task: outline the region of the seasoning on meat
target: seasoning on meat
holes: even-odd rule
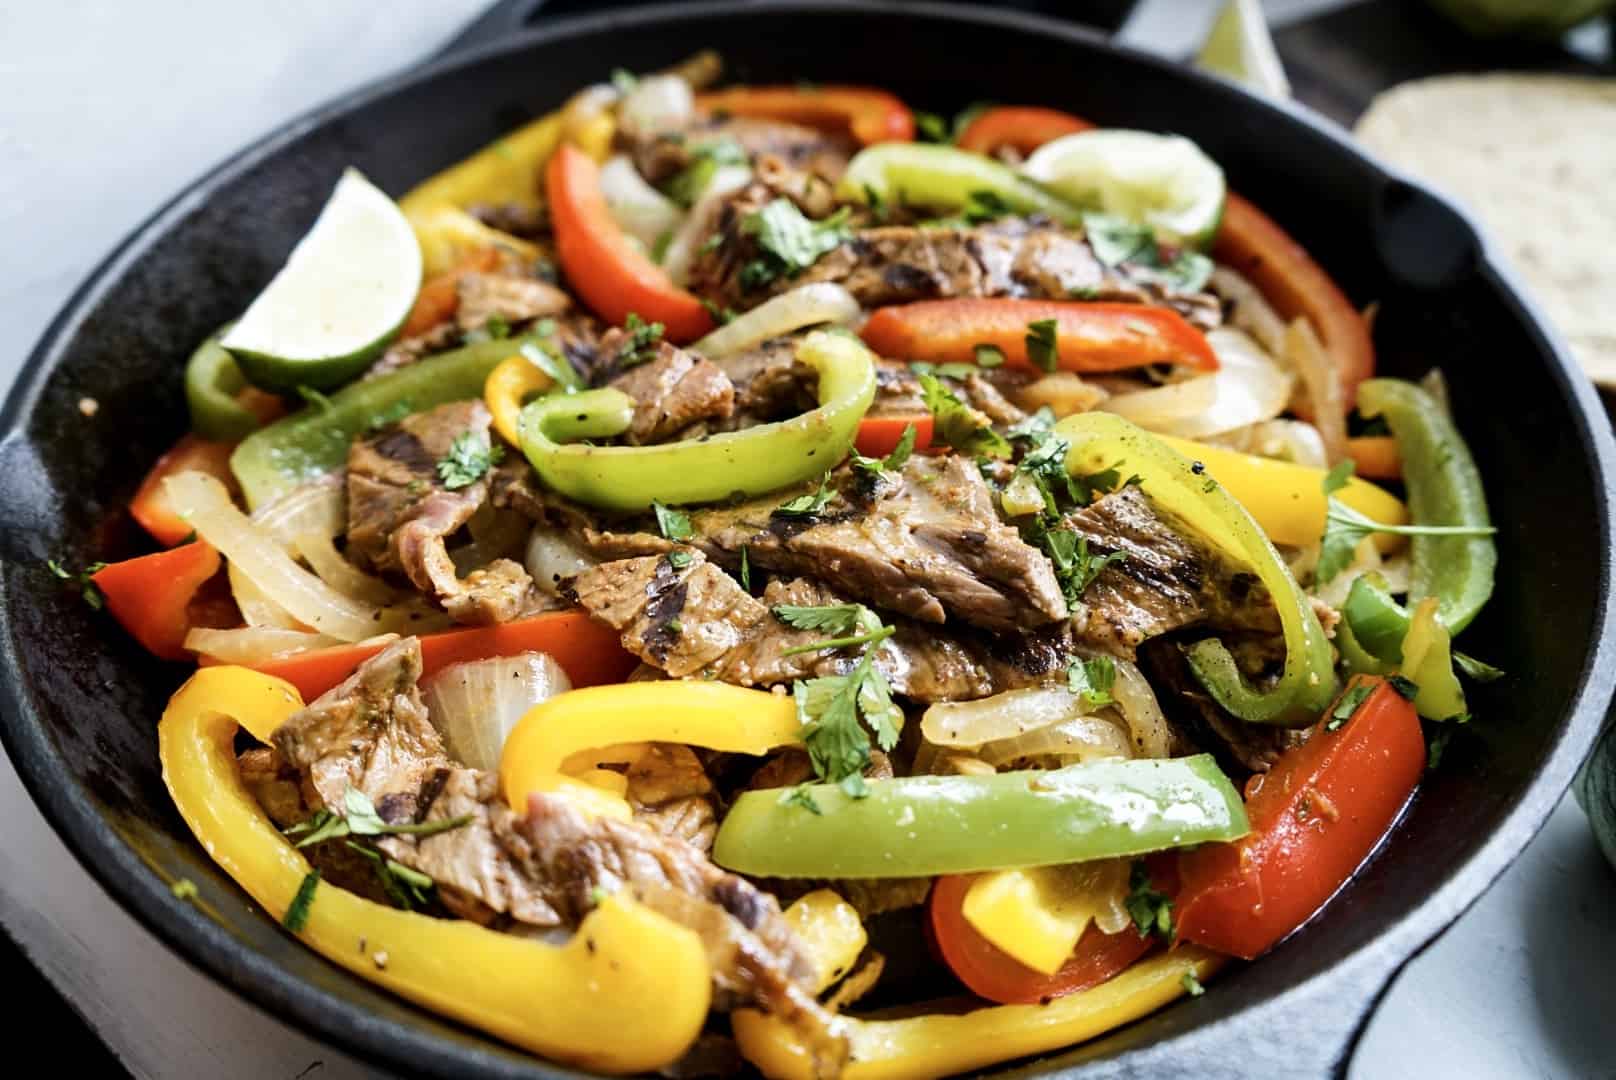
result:
[[[654,355],[647,361],[628,368],[607,384],[635,400],[633,416],[623,440],[630,445],[645,445],[675,439],[682,430],[703,421],[729,418],[734,408],[734,387],[722,370],[710,361],[659,340],[652,348]],[[621,349],[627,337],[623,330],[613,328],[601,341],[601,351],[609,356]]]

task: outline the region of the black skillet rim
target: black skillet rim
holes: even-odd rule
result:
[[[168,886],[109,829],[77,783],[60,784],[67,771],[22,687],[5,595],[0,592],[0,737],[33,799],[85,868],[127,910],[177,954],[253,1003],[352,1053],[411,1072],[529,1078],[590,1075],[536,1057],[521,1064],[479,1047],[451,1044],[416,1027],[382,1019],[287,972],[237,942],[200,909],[173,901]],[[1598,565],[1597,638],[1577,682],[1567,725],[1503,824],[1442,888],[1415,906],[1347,960],[1362,973],[1372,953],[1381,986],[1478,899],[1544,825],[1601,729],[1616,681],[1616,609],[1611,605],[1612,559],[1609,541],[1616,528],[1616,447],[1594,392],[1540,313],[1467,215],[1456,210],[1482,238],[1483,268],[1538,339],[1551,375],[1575,406],[1578,439],[1589,451],[1604,528]],[[32,350],[0,413],[0,443],[25,438],[26,419],[81,321],[123,269],[223,181],[247,171],[291,139],[358,106],[500,53],[600,29],[679,23],[687,18],[734,12],[735,4],[707,2],[625,10],[566,18],[384,77],[292,119],[234,154],[193,182],[129,234],[78,287]],[[1114,51],[1143,66],[1187,74],[1167,60],[1115,43],[1081,27],[1026,13],[938,3],[894,3],[889,0],[769,0],[746,5],[747,13],[869,12],[945,20],[963,28],[975,24],[1010,26],[1060,40]],[[1390,179],[1407,180],[1350,142],[1345,133],[1293,104],[1249,97],[1248,105],[1328,139]],[[1323,972],[1283,992],[1287,998],[1338,973]],[[1194,1030],[1150,1046],[1159,1050],[1197,1038]],[[1373,991],[1362,1004],[1357,1031],[1379,995]],[[1227,87],[1227,81],[1190,71],[1188,77]],[[1216,1026],[1240,1027],[1239,1014]],[[1049,1075],[1076,1075],[1078,1067]]]

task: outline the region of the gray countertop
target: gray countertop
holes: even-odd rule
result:
[[[0,353],[0,385],[8,385],[27,351],[69,292],[113,243],[182,185],[244,143],[300,110],[426,55],[483,6],[485,0],[282,0],[275,4],[61,0],[52,4],[6,4],[0,48],[0,322],[8,332]],[[1616,1042],[1606,1026],[1616,1012],[1616,874],[1601,861],[1579,809],[1568,799],[1523,857],[1455,927],[1414,961],[1395,982],[1364,1037],[1350,1074],[1357,1080],[1410,1075],[1429,1080],[1531,1077],[1616,1077]],[[95,885],[46,825],[7,762],[0,762],[0,920],[135,1075],[145,1077],[229,1075],[245,1079],[376,1076],[366,1065],[312,1041],[213,984],[169,953]],[[1131,29],[1133,41],[1182,31],[1210,10],[1199,0],[1156,0]],[[1269,5],[1279,15],[1322,6],[1317,0],[1280,0]]]

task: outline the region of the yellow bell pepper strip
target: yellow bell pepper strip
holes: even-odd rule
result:
[[[1280,618],[1286,647],[1285,665],[1279,680],[1266,690],[1253,687],[1244,679],[1227,648],[1217,639],[1203,639],[1187,648],[1186,657],[1197,679],[1223,708],[1246,721],[1298,727],[1313,723],[1335,695],[1334,653],[1308,600],[1251,514],[1210,474],[1203,461],[1199,468],[1175,449],[1122,418],[1099,412],[1072,415],[1057,423],[1053,433],[1070,444],[1066,467],[1075,474],[1089,475],[1116,467],[1123,476],[1139,475],[1142,490],[1158,508],[1250,568],[1266,588]]]
[[[873,401],[876,386],[874,357],[858,338],[820,330],[808,335],[798,348],[795,358],[817,370],[819,407],[791,419],[693,441],[642,447],[563,444],[558,440],[608,438],[627,430],[634,401],[614,388],[541,398],[522,409],[520,447],[547,487],[590,506],[619,511],[645,510],[655,501],[670,505],[723,501],[733,495],[755,496],[810,480],[840,461],[852,446],[860,420]]]
[[[417,211],[408,215],[422,251],[424,278],[428,279],[452,272],[480,252],[490,250],[509,252],[525,263],[532,263],[539,258],[539,249],[531,243],[486,225],[463,210],[450,206],[441,206],[430,209]]]
[[[1337,645],[1350,672],[1385,675],[1398,670],[1419,688],[1414,700],[1418,714],[1429,719],[1446,720],[1465,715],[1467,708],[1462,689],[1455,673],[1451,637],[1439,614],[1439,602],[1433,596],[1420,601],[1412,615],[1395,601],[1383,577],[1370,572],[1355,579],[1342,610],[1343,620],[1337,631]]]
[[[559,382],[569,391],[581,390],[582,380],[567,361],[530,343],[522,346],[520,352],[500,363],[489,375],[484,385],[483,396],[492,416],[495,429],[512,445],[519,445],[520,411],[529,399],[547,392]]]
[[[923,1080],[972,1071],[1001,1062],[1052,1051],[1079,1043],[1138,1019],[1187,993],[1187,976],[1204,983],[1226,962],[1221,956],[1195,946],[1185,946],[1145,958],[1104,984],[1054,1000],[1046,1005],[998,1005],[959,1014],[931,1014],[892,1020],[841,1019],[841,1028],[850,1040],[850,1056],[841,1080]],[[742,1055],[771,1080],[815,1080],[814,1059],[781,1020],[751,1009],[733,1014],[734,1034]]]
[[[776,747],[800,744],[800,723],[793,698],[706,680],[626,683],[567,691],[531,708],[509,733],[500,758],[501,787],[513,809],[524,813],[530,793],[544,789],[550,778],[580,764],[574,755],[623,743],[645,741],[675,742],[728,752],[761,755]]]
[[[1158,436],[1159,440],[1190,460],[1201,462],[1212,477],[1249,512],[1273,543],[1300,547],[1317,542],[1324,531],[1327,500],[1322,488],[1327,471],[1308,466],[1249,454],[1176,437]],[[1335,498],[1378,522],[1399,526],[1409,521],[1409,511],[1396,497],[1373,483],[1354,477],[1335,493]],[[1393,534],[1375,533],[1375,545],[1385,554],[1396,550],[1404,544],[1404,538]]]
[[[1435,720],[1462,720],[1467,718],[1468,710],[1461,686],[1454,671],[1450,634],[1439,615],[1439,602],[1436,597],[1426,597],[1415,605],[1407,634],[1401,645],[1403,675],[1417,686],[1414,703],[1418,715]]]
[[[1414,525],[1486,530],[1490,523],[1480,474],[1469,450],[1445,409],[1418,385],[1398,379],[1375,378],[1359,386],[1359,411],[1368,417],[1383,416],[1397,440]],[[1451,633],[1459,633],[1468,625],[1491,595],[1497,558],[1496,545],[1490,534],[1474,533],[1457,535],[1416,534],[1411,540],[1410,602],[1433,596],[1440,600],[1442,621]]]
[[[1127,891],[1128,870],[1126,864],[1115,860],[1097,860],[1088,862],[1055,866],[1018,868],[980,875],[971,882],[962,904],[962,917],[986,940],[1022,964],[1046,975],[1053,975],[1065,964],[1087,927],[1106,906],[1110,898]]]
[[[398,203],[407,215],[443,206],[464,208],[476,204],[514,204],[525,207],[539,206],[539,184],[542,167],[562,138],[563,115],[558,111],[539,118],[496,140],[481,150],[429,178],[410,190]]]
[[[807,894],[791,904],[784,912],[784,918],[794,932],[794,938],[814,965],[816,974],[815,993],[822,993],[853,968],[868,941],[868,934],[856,910],[831,889],[819,889]]]
[[[866,796],[854,799],[838,784],[815,784],[796,789],[796,797],[786,802],[778,790],[742,792],[719,828],[712,853],[717,864],[749,875],[788,878],[883,878],[965,873],[1132,855],[1243,835],[1247,828],[1241,798],[1209,754],[1174,759],[1090,762],[1053,770],[1019,771],[980,776],[918,776],[869,781]]]
[[[331,395],[326,402],[306,408],[250,435],[231,454],[230,467],[240,484],[250,509],[259,507],[279,495],[344,465],[352,438],[407,412],[421,411],[448,402],[478,397],[483,391],[488,374],[503,360],[529,343],[537,345],[541,339],[534,335],[520,338],[479,342],[429,358],[388,374],[356,382]]]
[[[551,945],[493,931],[463,920],[439,919],[389,908],[321,882],[297,937],[329,960],[410,1000],[546,1057],[593,1071],[622,1074],[650,1071],[679,1058],[700,1032],[710,1005],[710,971],[698,935],[616,893],[602,901],[565,945]],[[281,836],[240,781],[233,750],[238,721],[262,739],[303,703],[290,685],[244,668],[220,666],[201,670],[172,697],[159,726],[159,749],[166,784],[182,816],[205,849],[272,917],[282,918],[311,870],[305,858]]]

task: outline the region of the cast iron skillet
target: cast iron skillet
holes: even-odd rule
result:
[[[1412,376],[1439,362],[1450,372],[1454,406],[1487,479],[1501,553],[1498,592],[1465,647],[1509,670],[1509,678],[1474,692],[1474,722],[1423,787],[1395,836],[1319,918],[1259,963],[1227,972],[1205,997],[1184,1001],[1106,1038],[1005,1075],[1324,1076],[1340,1072],[1361,1027],[1391,976],[1478,897],[1542,825],[1596,735],[1616,682],[1616,633],[1610,605],[1614,446],[1593,394],[1466,219],[1448,204],[1396,176],[1308,117],[1058,23],[1026,16],[943,6],[821,2],[651,10],[575,19],[527,32],[374,85],[292,122],[200,179],[127,239],[88,280],[45,334],[0,416],[0,674],[6,748],[45,814],[109,891],[184,956],[258,1004],[368,1059],[410,1071],[456,1077],[576,1076],[413,1007],[326,963],[261,914],[194,842],[162,788],[152,727],[185,669],[155,662],[44,570],[44,558],[119,559],[147,548],[122,509],[146,468],[184,427],[181,361],[208,332],[240,311],[272,274],[350,162],[395,194],[616,67],[651,70],[706,45],[722,50],[738,79],[873,82],[944,114],[983,96],[1066,108],[1105,123],[1187,133],[1226,167],[1232,184],[1284,223],[1358,301],[1380,300],[1375,330],[1383,371]],[[175,902],[167,884],[182,875],[201,886],[196,903]],[[102,405],[92,420],[75,408],[86,394]]]

